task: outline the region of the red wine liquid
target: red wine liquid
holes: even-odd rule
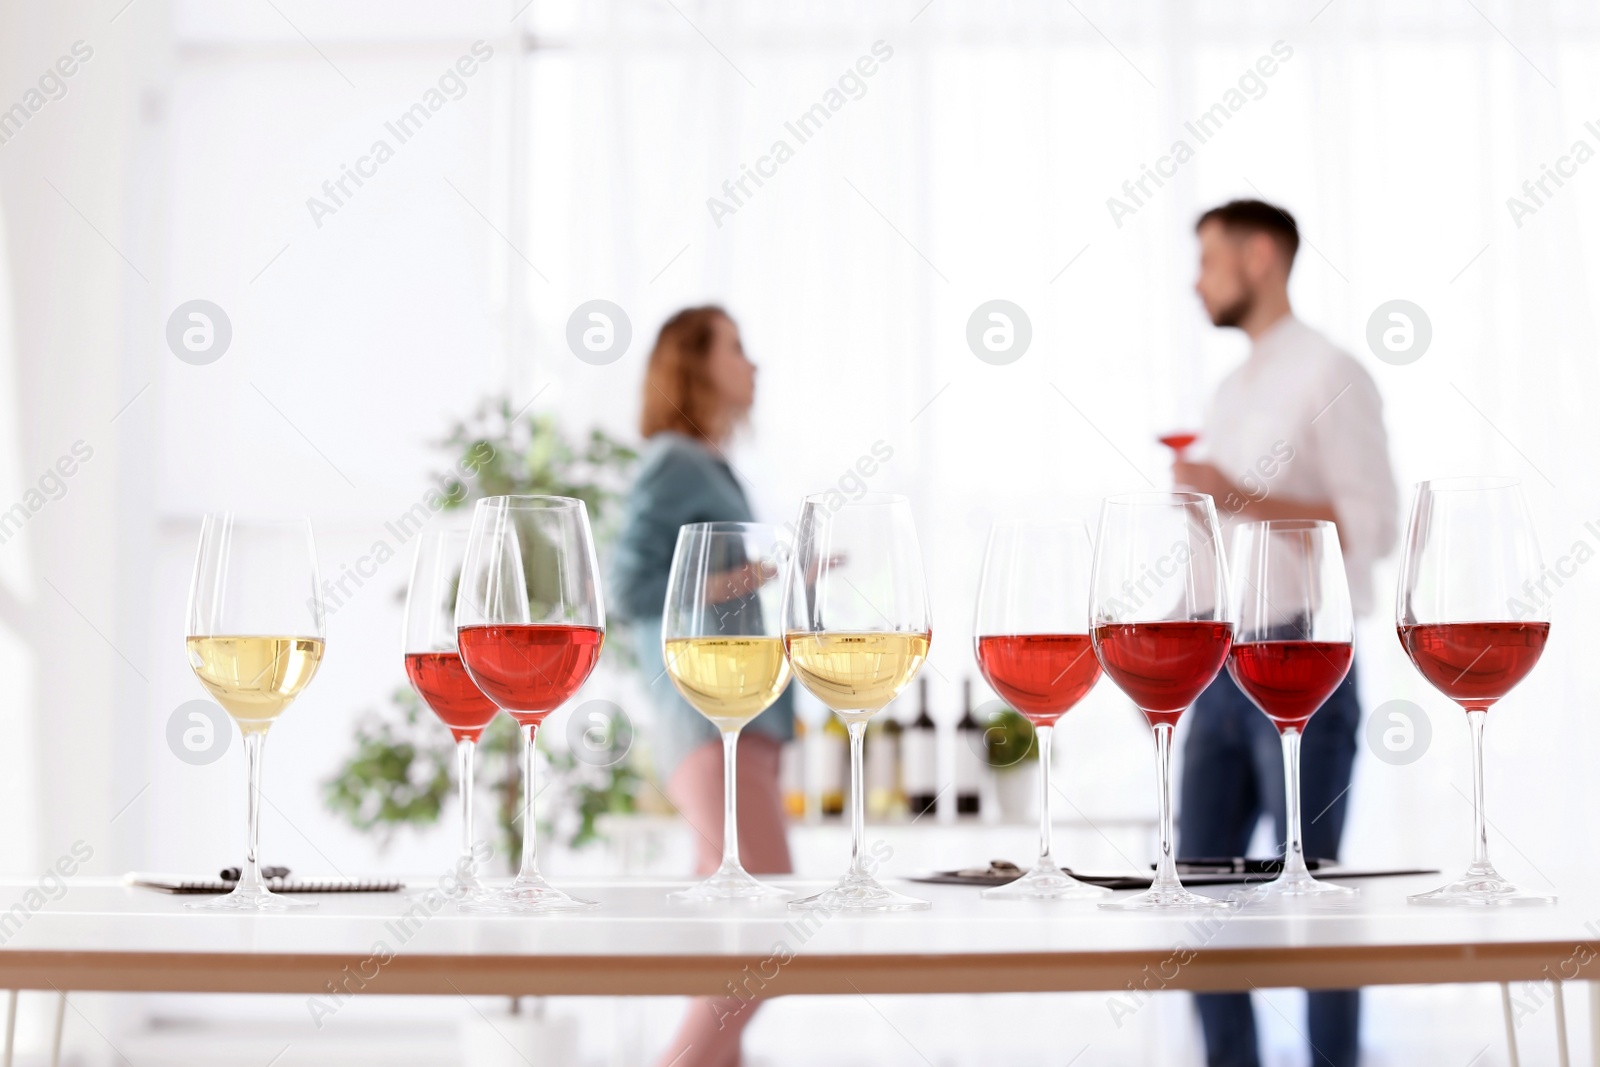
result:
[[[468,740],[477,741],[488,724],[499,711],[499,707],[479,690],[472,681],[456,652],[407,653],[404,658],[406,672],[414,689],[440,720],[449,728],[457,741]]]
[[[1206,621],[1107,624],[1094,629],[1095,650],[1106,673],[1145,714],[1152,727],[1164,724],[1174,727],[1183,712],[1213,680],[1227,658],[1232,639],[1231,623]]]
[[[1229,656],[1228,670],[1235,682],[1268,717],[1281,732],[1292,728],[1303,731],[1308,720],[1337,688],[1348,673],[1352,657],[1351,643],[1288,640],[1234,643]]]
[[[457,635],[461,656],[475,684],[522,725],[537,725],[581,687],[595,667],[605,636],[600,628],[568,625],[480,625],[460,628]]]
[[[1006,702],[1036,725],[1052,725],[1088,693],[1100,676],[1100,665],[1093,652],[1088,634],[1030,634],[978,637],[977,660],[984,677]]]
[[[1399,627],[1400,641],[1419,672],[1439,691],[1468,710],[1488,708],[1518,684],[1536,664],[1546,644],[1550,626],[1549,622],[1469,622],[1465,623],[1414,624]]]
[[[1158,441],[1174,451],[1180,453],[1195,442],[1198,438],[1198,434],[1191,432],[1176,432],[1159,437]]]

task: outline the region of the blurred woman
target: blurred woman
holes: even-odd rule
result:
[[[668,796],[694,830],[697,875],[715,871],[722,856],[722,752],[719,731],[679,696],[665,672],[662,644],[662,613],[679,527],[692,522],[753,521],[752,508],[722,450],[747,417],[754,400],[756,368],[745,356],[737,326],[722,308],[707,306],[680,311],[662,326],[645,373],[640,429],[647,442],[641,469],[625,503],[623,526],[614,558],[612,580],[619,612],[631,620],[642,674],[648,682],[656,713],[652,742],[657,771]],[[788,691],[743,731],[739,743],[736,785],[741,859],[752,874],[791,871],[778,779],[780,744],[794,735],[792,699]],[[750,1021],[752,1007],[734,998],[699,998],[659,1062],[677,1067],[737,1067],[741,1029]]]

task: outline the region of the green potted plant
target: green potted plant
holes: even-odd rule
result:
[[[995,795],[1001,818],[1007,821],[1024,821],[1031,818],[1036,800],[1039,751],[1035,741],[1033,726],[1026,717],[1009,707],[999,706],[987,718],[984,729],[986,759],[994,774]]]

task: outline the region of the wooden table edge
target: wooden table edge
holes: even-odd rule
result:
[[[452,956],[400,952],[396,955],[120,952],[0,950],[0,988],[74,991],[145,992],[287,993],[338,998],[361,994],[649,996],[950,993],[1215,991],[1291,987],[1330,989],[1383,985],[1472,983],[1542,979],[1589,980],[1600,941],[1254,949],[1174,949],[1099,952],[842,955],[775,952],[765,956]]]

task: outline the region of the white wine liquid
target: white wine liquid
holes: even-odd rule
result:
[[[848,722],[864,721],[888,704],[914,677],[927,657],[930,641],[929,632],[790,632],[785,638],[792,667],[797,677],[812,694]]]
[[[322,639],[305,637],[241,635],[189,637],[186,642],[191,665],[201,682],[245,732],[264,732],[310,681],[318,667],[325,647]]]
[[[740,729],[774,702],[789,681],[790,668],[779,637],[680,637],[665,641],[664,654],[667,672],[676,688],[692,706],[723,731]]]

